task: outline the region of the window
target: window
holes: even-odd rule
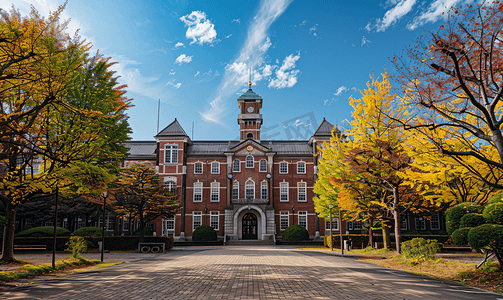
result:
[[[129,231],[130,227],[130,218],[128,217],[122,217],[122,224],[123,226],[122,231]]]
[[[44,224],[45,227],[52,227],[54,226],[54,222],[52,221],[46,221]]]
[[[408,230],[408,220],[407,215],[403,214],[401,216],[401,230]]]
[[[240,161],[239,159],[235,159],[233,162],[233,172],[240,172]]]
[[[172,217],[164,218],[163,219],[163,235],[166,236],[167,236],[170,231],[172,231],[171,232],[175,230],[175,216],[170,216]]]
[[[202,187],[203,187],[201,182],[196,182],[194,183],[193,202],[202,202]]]
[[[307,195],[306,197],[307,192],[306,183],[304,182],[298,182],[298,202],[306,202],[307,200]]]
[[[252,180],[248,180],[245,185],[245,198],[255,198],[255,185],[253,181]]]
[[[252,133],[248,133],[247,135],[247,139],[253,139],[253,134]]]
[[[286,162],[282,162],[280,163],[279,172],[281,174],[288,174],[288,163]]]
[[[284,211],[280,212],[280,230],[282,231],[287,230],[285,229],[289,227],[289,212],[287,211]]]
[[[299,225],[307,229],[308,229],[307,224],[307,211],[299,211],[298,214],[298,225]]]
[[[261,159],[263,160],[260,160],[259,169],[260,172],[267,172],[267,163],[265,159]]]
[[[220,163],[218,162],[212,162],[211,165],[211,174],[219,174],[220,172]]]
[[[210,201],[213,202],[219,202],[219,193],[220,183],[216,182],[212,182],[211,185],[211,196]]]
[[[424,218],[422,217],[416,217],[415,220],[415,229],[418,230],[426,230],[426,223]]]
[[[219,231],[219,212],[217,211],[214,211],[210,212],[210,227],[212,227],[215,231]]]
[[[254,160],[253,156],[249,155],[246,158],[246,168],[254,168]]]
[[[332,231],[338,231],[339,229],[339,219],[337,218],[332,218]],[[330,220],[331,219],[327,218],[325,220],[325,230],[330,232]]]
[[[297,165],[297,173],[300,174],[305,174],[306,172],[306,163],[304,162],[298,162]]]
[[[232,198],[234,200],[240,199],[239,198],[239,183],[238,181],[234,181],[233,183]]]
[[[196,162],[194,165],[194,174],[203,174],[203,163],[199,162]]]
[[[176,184],[175,182],[170,180],[171,181],[168,181],[164,182],[164,187],[170,192],[174,192],[176,188]]]
[[[287,202],[289,201],[288,192],[289,186],[288,182],[281,182],[280,185],[280,202]]]
[[[115,227],[115,216],[110,214],[106,214],[105,219],[105,230],[108,231],[114,231]],[[101,229],[102,225],[103,227],[102,223],[103,217],[104,216],[100,215],[98,225]]]
[[[193,211],[193,231],[202,225],[202,212],[200,211]]]
[[[362,223],[358,221],[359,222],[353,222],[353,230],[362,230]]]
[[[178,145],[165,145],[165,163],[168,164],[176,164],[178,161]]]
[[[353,230],[353,222],[352,221],[348,221],[347,224],[347,230]]]
[[[439,214],[433,214],[431,217],[430,224],[431,230],[440,230],[440,225]]]
[[[261,182],[261,199],[266,200],[268,199],[268,183],[266,181],[262,181],[264,182]]]

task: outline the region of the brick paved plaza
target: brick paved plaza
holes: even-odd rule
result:
[[[423,299],[503,299],[503,295],[494,294],[471,288],[359,262],[352,258],[341,258],[325,251],[309,251],[296,249],[292,247],[268,246],[224,246],[220,247],[192,248],[130,260],[124,264],[98,270],[46,281],[22,287],[12,288],[3,292],[0,297],[8,299],[200,299]]]

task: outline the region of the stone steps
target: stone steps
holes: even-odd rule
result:
[[[271,240],[227,240],[226,243],[226,245],[244,245],[248,246],[257,245],[275,245],[275,242]]]

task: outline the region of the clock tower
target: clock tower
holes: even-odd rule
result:
[[[251,86],[252,84],[250,79],[249,84],[249,88],[247,92],[238,98],[238,105],[240,109],[240,113],[237,120],[240,127],[240,141],[251,139],[259,141],[260,139],[260,129],[263,122],[262,115],[260,114],[260,110],[262,107],[262,103],[263,99],[259,95],[252,91]]]

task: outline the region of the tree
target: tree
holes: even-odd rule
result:
[[[155,170],[149,166],[144,164],[132,164],[130,167],[122,170],[117,179],[110,192],[113,198],[112,205],[117,213],[126,213],[131,214],[139,220],[140,228],[140,241],[143,241],[145,224],[159,217],[169,217],[174,215],[176,211],[181,208],[176,199],[176,192],[170,190],[161,184],[159,177]]]
[[[428,139],[442,154],[446,155],[483,183],[499,189],[503,188],[501,181],[503,174],[503,135],[502,131],[503,121],[502,110],[503,84],[503,49],[501,45],[501,37],[503,33],[503,3],[499,1],[487,1],[475,6],[453,7],[448,11],[448,21],[436,32],[429,32],[427,36],[420,39],[415,47],[408,49],[407,58],[394,57],[393,61],[400,76],[397,79],[409,95],[403,101],[411,113],[403,123],[406,129],[412,129],[425,135]]]

